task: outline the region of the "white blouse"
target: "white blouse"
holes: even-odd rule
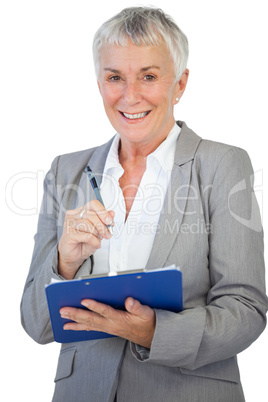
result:
[[[106,210],[113,210],[115,214],[113,231],[113,235],[111,239],[103,239],[101,248],[96,251],[94,255],[94,274],[145,268],[151,251],[154,239],[158,229],[158,223],[168,185],[170,178],[173,165],[177,139],[181,129],[176,123],[167,137],[154,152],[147,156],[146,168],[127,219],[125,222],[126,210],[125,203],[122,190],[119,185],[119,180],[125,171],[119,162],[118,153],[118,148],[120,137],[117,133],[107,157],[100,189]]]

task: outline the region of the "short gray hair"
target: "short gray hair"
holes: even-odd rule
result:
[[[129,38],[136,46],[158,46],[164,42],[168,49],[174,62],[175,79],[179,80],[186,68],[188,57],[188,42],[187,38],[171,17],[167,15],[160,9],[149,7],[132,7],[124,9],[119,13],[101,25],[94,37],[93,44],[93,53],[96,75],[99,76],[99,65],[100,53],[103,46],[110,45],[126,46]]]

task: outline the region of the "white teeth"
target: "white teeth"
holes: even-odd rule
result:
[[[142,112],[144,113],[132,114],[123,113],[124,116],[129,119],[137,119],[145,117],[149,112]]]

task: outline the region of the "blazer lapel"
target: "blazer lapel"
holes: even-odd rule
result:
[[[107,156],[108,156],[109,151],[114,139],[114,137],[112,137],[108,142],[97,148],[96,149],[96,150],[92,155],[88,163],[92,170],[95,174],[98,180],[99,184],[101,184],[103,172]]]
[[[107,156],[113,140],[113,137],[110,141],[96,148],[91,155],[87,163],[95,174],[98,181],[99,185],[101,184],[103,171]],[[82,191],[84,203],[85,204],[91,200],[96,198],[92,187],[86,173],[82,173],[79,185],[79,187]],[[82,276],[91,274],[93,270],[94,264],[94,255],[93,255],[85,261],[77,272],[76,277],[77,278]],[[84,169],[87,167],[85,165]]]
[[[103,172],[107,156],[109,152],[112,143],[114,139],[114,137],[106,143],[96,148],[96,149],[93,153],[89,159],[87,164],[92,170],[96,176],[99,185],[101,185],[103,174]],[[86,195],[85,200],[85,204],[91,200],[96,198],[92,187],[88,178],[86,174],[84,173],[81,178],[80,185],[82,189],[84,194]]]
[[[181,132],[179,136],[174,160],[174,164],[171,175],[171,179],[167,191],[162,212],[159,221],[159,229],[156,234],[152,249],[146,268],[148,269],[159,268],[164,266],[170,252],[177,236],[178,235],[184,214],[190,187],[191,173],[195,153],[201,140],[201,138],[188,128],[184,122],[177,122],[181,128]]]

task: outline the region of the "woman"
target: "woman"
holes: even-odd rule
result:
[[[96,34],[93,47],[97,78],[106,113],[117,134],[106,144],[96,148],[59,157],[55,159],[45,181],[45,193],[36,236],[32,263],[23,295],[21,309],[23,327],[39,343],[53,342],[53,336],[43,287],[53,278],[67,280],[86,274],[141,268],[151,269],[175,264],[180,267],[183,274],[184,311],[178,314],[141,305],[138,300],[128,298],[125,303],[126,311],[119,311],[92,300],[85,300],[81,303],[88,309],[61,308],[60,315],[75,322],[64,325],[66,330],[92,330],[103,331],[118,337],[62,345],[56,377],[56,386],[53,401],[128,401],[239,402],[244,400],[236,359],[236,355],[250,345],[265,328],[267,305],[264,283],[263,238],[258,209],[252,190],[252,167],[246,152],[238,148],[201,139],[182,122],[175,122],[173,110],[183,94],[188,80],[187,58],[188,50],[187,39],[173,21],[160,10],[139,7],[124,10],[101,26]],[[96,199],[84,171],[87,165],[98,175],[105,207]],[[108,228],[113,225],[113,236]]]

